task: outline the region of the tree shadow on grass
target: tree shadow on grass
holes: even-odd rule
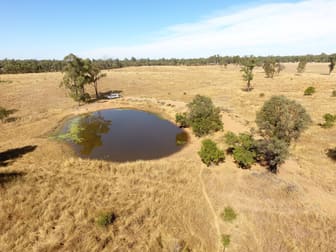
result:
[[[6,183],[8,183],[25,175],[27,174],[23,172],[7,172],[5,173],[0,173],[0,186],[2,186]]]
[[[2,120],[2,121],[7,123],[9,122],[13,122],[17,120],[19,118],[15,117],[14,117],[9,116],[17,112],[19,110],[15,109],[8,109],[10,110],[6,110],[5,112],[7,115],[7,117],[3,119]]]
[[[30,152],[34,151],[37,147],[36,145],[29,145],[22,147],[18,148],[10,149],[6,151],[2,152],[0,152],[0,167],[4,167],[7,166],[12,163],[17,159]]]
[[[255,88],[251,87],[249,89],[246,87],[240,89],[242,90],[240,91],[249,92],[253,91],[253,89]]]
[[[336,148],[332,149],[328,149],[326,152],[326,155],[331,159],[334,161],[336,161]]]

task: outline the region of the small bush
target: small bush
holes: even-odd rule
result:
[[[328,113],[323,116],[323,117],[325,121],[323,124],[320,125],[324,128],[329,128],[333,127],[336,121],[336,115],[333,115],[329,113]]]
[[[234,159],[238,164],[241,168],[250,168],[253,163],[254,165],[256,156],[255,147],[255,141],[251,135],[244,133],[237,135],[232,132],[229,132],[224,136],[226,144],[229,146],[228,151],[228,152],[232,153]]]
[[[237,216],[234,210],[230,207],[226,207],[223,212],[222,211],[221,218],[224,220],[222,221],[230,222],[234,220]]]
[[[261,98],[265,96],[265,94],[264,93],[260,93],[259,96]]]
[[[217,147],[216,143],[209,139],[206,139],[202,141],[202,145],[201,149],[198,153],[203,163],[204,163],[208,166],[210,166],[212,163],[217,165],[225,160],[225,157],[224,152]]]
[[[306,96],[310,96],[316,92],[315,88],[311,86],[309,87],[304,91],[304,95]]]
[[[336,90],[333,90],[331,95],[332,97],[336,97]]]
[[[224,248],[227,248],[229,246],[230,242],[230,235],[222,234],[221,238],[221,242]]]
[[[115,213],[114,212],[110,212],[108,213],[103,213],[98,216],[96,221],[97,225],[101,226],[102,227],[106,227],[111,224],[115,221],[117,217]]]
[[[180,127],[183,128],[189,127],[189,125],[187,117],[187,113],[183,112],[185,113],[177,113],[175,116],[175,120],[177,124],[179,124]]]
[[[221,120],[220,113],[220,109],[214,106],[212,101],[209,97],[197,95],[192,102],[187,105],[189,109],[189,113],[187,117],[187,121],[192,128],[195,135],[199,137],[209,134],[209,133],[218,131],[223,129],[223,124]]]

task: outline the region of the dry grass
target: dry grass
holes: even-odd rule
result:
[[[10,75],[2,76],[10,82],[1,83],[0,104],[8,109],[17,109],[12,122],[0,125],[0,153],[10,149],[37,145],[36,150],[25,153],[5,166],[0,167],[0,251],[128,251],[178,251],[182,244],[196,251],[217,251],[222,249],[221,234],[230,234],[230,244],[226,251],[336,251],[336,164],[325,155],[325,150],[336,146],[336,128],[324,129],[317,125],[325,113],[333,113],[336,109],[335,97],[331,97],[332,90],[336,89],[336,75],[327,76],[328,64],[307,64],[306,73],[295,75],[296,64],[286,64],[286,71],[272,79],[266,79],[261,69],[257,68],[253,82],[254,90],[249,93],[242,91],[244,85],[238,67],[230,66],[226,69],[217,66],[205,67],[148,67],[128,68],[110,71],[101,84],[102,91],[123,90],[124,99],[93,103],[78,108],[58,86],[62,75],[57,73]],[[201,139],[191,138],[190,144],[181,151],[164,159],[120,164],[97,161],[83,160],[73,157],[68,147],[47,137],[66,117],[103,108],[118,107],[133,107],[147,109],[172,119],[175,113],[185,110],[185,103],[190,101],[196,94],[208,95],[221,107],[225,131],[243,132],[254,126],[255,113],[271,95],[282,94],[299,102],[307,109],[313,119],[313,124],[292,147],[290,159],[281,167],[278,175],[269,174],[263,167],[255,166],[250,170],[239,170],[229,157],[218,167],[205,168],[197,155]],[[118,218],[104,229],[96,225],[96,217],[103,212],[114,212]],[[232,206],[238,217],[232,222],[224,222],[220,216],[225,206]],[[316,87],[316,94],[307,97],[302,94],[309,85]],[[223,131],[212,136],[222,148]]]

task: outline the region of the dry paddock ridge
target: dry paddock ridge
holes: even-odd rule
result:
[[[331,96],[331,92],[336,89],[336,74],[328,75],[327,64],[309,63],[305,72],[299,76],[295,74],[296,64],[285,64],[286,69],[273,79],[265,78],[262,68],[256,68],[252,92],[248,93],[242,90],[245,86],[239,67],[230,65],[226,68],[221,66],[133,67],[106,71],[107,75],[100,83],[100,91],[122,90],[123,99],[96,102],[78,107],[59,86],[62,77],[61,73],[1,75],[1,79],[10,82],[1,82],[0,105],[8,109],[17,109],[11,122],[0,124],[0,152],[3,157],[6,150],[17,149],[23,151],[20,157],[0,164],[0,251],[178,251],[183,243],[193,251],[223,251],[220,241],[221,234],[229,234],[232,240],[226,251],[336,251],[336,164],[326,156],[325,151],[336,146],[336,128],[324,129],[319,126],[325,113],[336,113],[336,98]],[[224,149],[223,136],[226,131],[244,132],[255,126],[255,113],[271,95],[284,95],[301,103],[312,117],[313,124],[291,148],[290,158],[280,168],[280,173],[275,176],[256,164],[249,170],[238,169],[229,156],[219,166],[207,168],[200,160],[197,153],[202,139],[191,137],[190,142],[183,150],[163,159],[120,164],[96,160],[83,160],[74,156],[67,146],[48,137],[69,116],[105,108],[129,107],[150,110],[172,120],[176,112],[182,112],[196,94],[210,96],[221,111],[225,131],[210,136]],[[105,229],[95,224],[96,216],[105,211],[115,211],[117,220]],[[224,222],[220,216],[226,206],[231,206],[238,215],[233,222]],[[312,96],[302,96],[307,86],[314,86],[317,92]]]

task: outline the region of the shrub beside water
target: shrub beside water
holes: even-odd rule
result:
[[[217,147],[216,143],[209,139],[206,139],[202,141],[202,145],[201,149],[198,153],[203,163],[204,163],[208,166],[212,165],[210,164],[215,164],[217,165],[225,160],[225,157],[224,152]]]
[[[177,124],[179,124],[180,127],[183,128],[189,127],[188,119],[187,117],[187,113],[185,112],[183,113],[177,113],[175,116],[175,120]]]
[[[220,109],[214,106],[213,102],[209,97],[198,95],[196,95],[192,102],[188,104],[189,111],[184,113],[177,113],[175,116],[175,120],[178,125],[183,128],[191,126],[195,135],[199,137],[206,135],[210,133],[218,131],[223,129],[223,124],[221,120],[220,113]]]

